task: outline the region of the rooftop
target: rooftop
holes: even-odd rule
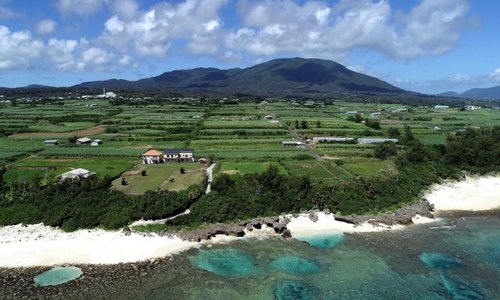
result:
[[[161,156],[163,153],[159,151],[155,150],[149,150],[142,154],[144,156]]]

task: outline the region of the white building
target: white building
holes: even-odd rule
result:
[[[95,172],[92,172],[88,170],[80,168],[78,168],[60,175],[61,181],[64,181],[68,179],[82,179],[87,178],[96,174]]]

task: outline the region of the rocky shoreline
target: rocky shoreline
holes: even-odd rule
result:
[[[151,281],[155,276],[160,275],[166,270],[181,269],[184,265],[189,263],[185,256],[177,255],[166,257],[165,258],[155,259],[134,263],[125,263],[114,265],[86,265],[70,264],[83,270],[83,275],[79,278],[61,285],[41,287],[34,284],[33,277],[52,268],[50,267],[8,268],[0,268],[0,299],[4,300],[33,299],[126,299],[136,299],[140,296],[134,293],[140,289],[140,287]]]
[[[266,226],[273,229],[276,235],[280,235],[284,238],[291,238],[293,234],[286,226],[290,221],[290,217],[275,216],[275,217],[260,218],[229,224],[218,223],[208,225],[200,229],[192,230],[184,230],[176,232],[168,231],[161,232],[160,235],[169,237],[172,236],[177,236],[184,240],[198,242],[212,238],[218,235],[224,235],[238,237],[244,237],[248,231],[259,230]],[[377,226],[412,225],[412,218],[418,215],[429,218],[434,218],[433,212],[434,206],[424,199],[417,203],[409,205],[391,212],[378,215],[354,215],[344,216],[339,213],[334,214],[334,220],[354,225],[359,225],[363,223],[368,223]],[[321,211],[310,211],[305,212],[314,223],[318,220],[317,214]],[[322,211],[327,214],[332,214],[329,210]]]

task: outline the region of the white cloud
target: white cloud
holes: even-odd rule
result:
[[[255,55],[274,55],[280,53],[295,53],[301,55],[324,56],[335,59],[341,59],[354,48],[368,48],[398,59],[411,59],[417,57],[442,54],[451,50],[457,43],[460,37],[460,29],[468,11],[468,0],[423,0],[406,14],[394,12],[388,0],[364,0],[356,1],[342,0],[329,8],[326,2],[307,1],[302,4],[292,0],[262,0],[258,1],[240,0],[238,4],[238,10],[243,21],[243,27],[231,31],[226,37],[226,47],[241,53],[249,52]]]
[[[40,57],[44,48],[43,42],[33,39],[29,31],[23,31],[11,32],[7,27],[0,25],[0,48],[0,70],[11,69],[17,69],[28,68],[30,65],[30,59]]]
[[[123,66],[126,66],[130,65],[131,61],[131,57],[127,55],[126,55],[122,57],[118,60],[118,63]]]
[[[64,15],[68,15],[73,14],[81,16],[86,17],[90,16],[99,11],[103,6],[105,0],[58,0],[56,5],[59,12]]]
[[[134,18],[138,15],[139,11],[139,6],[135,0],[115,0],[110,3],[110,7],[113,13],[120,17],[124,19],[130,20]]]
[[[500,68],[496,68],[490,75],[490,78],[494,81],[498,83],[500,83]]]
[[[87,66],[88,64],[95,65],[103,65],[108,63],[113,59],[114,55],[104,49],[95,47],[91,47],[83,52],[82,55],[82,62],[86,64]]]
[[[216,41],[215,36],[221,30],[221,23],[219,16],[220,8],[229,0],[185,0],[175,5],[166,2],[158,4],[147,10],[136,13],[134,19],[127,19],[119,15],[115,15],[106,20],[105,31],[99,40],[118,51],[133,48],[137,54],[143,56],[162,57],[166,55],[173,40],[181,39],[189,40],[189,48],[196,52],[201,48],[212,49]],[[213,45],[201,45],[197,43],[210,43]]]
[[[38,34],[43,35],[49,34],[55,31],[56,28],[56,24],[53,20],[49,19],[39,21],[36,26],[36,30]]]

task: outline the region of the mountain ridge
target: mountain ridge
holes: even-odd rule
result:
[[[493,86],[495,87],[485,88],[474,88],[469,90],[462,93],[458,93],[450,91],[451,92],[440,93],[438,96],[452,97],[461,98],[475,99],[480,100],[496,100],[500,99],[500,86]]]
[[[186,70],[176,70],[163,73],[157,76],[132,81],[121,79],[115,79],[85,82],[71,87],[78,89],[92,89],[96,88],[121,89],[202,92],[210,92],[231,95],[245,94],[258,96],[331,95],[337,93],[405,93],[405,91],[377,78],[355,72],[336,62],[328,60],[297,58],[284,58],[273,60],[246,68],[221,69],[213,68],[197,68]]]

